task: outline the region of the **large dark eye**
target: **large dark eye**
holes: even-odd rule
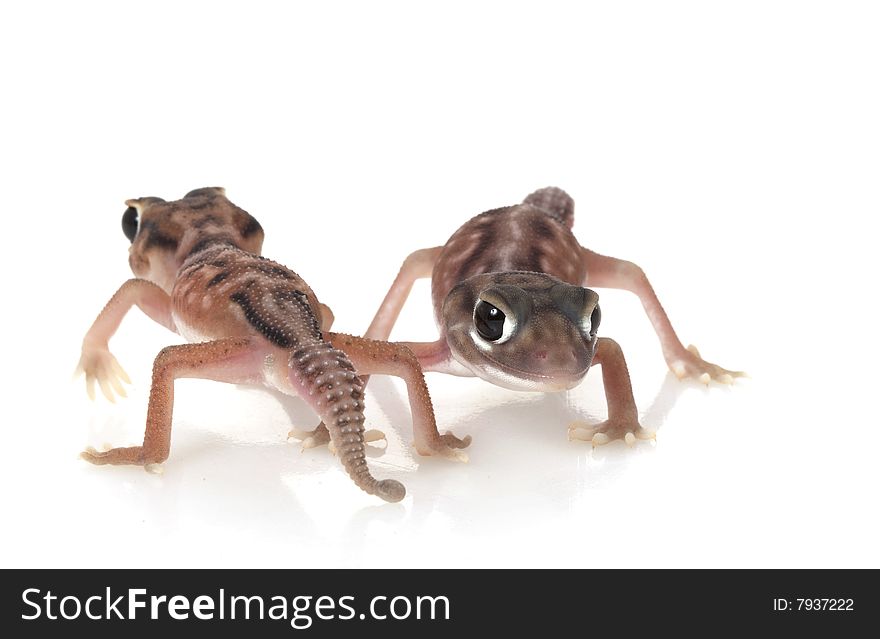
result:
[[[138,211],[133,207],[128,207],[124,213],[122,219],[122,229],[126,237],[132,242],[133,242],[138,229]]]
[[[597,332],[601,319],[601,313],[600,308],[597,304],[591,314],[590,321],[590,335],[595,336]]]
[[[496,341],[502,337],[505,318],[504,313],[500,310],[487,302],[480,300],[475,307],[474,316],[474,323],[477,330],[482,337],[489,341]]]

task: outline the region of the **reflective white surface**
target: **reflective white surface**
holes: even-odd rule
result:
[[[554,5],[433,14],[411,7],[295,14],[215,7],[209,15],[160,4],[127,15],[105,10],[94,22],[57,5],[58,21],[44,22],[32,8],[0,21],[0,53],[25,61],[9,71],[2,121],[4,336],[4,433],[2,566],[879,566],[878,486],[876,232],[880,100],[876,83],[876,9],[750,2],[717,14],[702,3],[575,8]],[[326,449],[301,452],[285,433],[317,422],[300,402],[258,390],[191,380],[178,382],[171,456],[160,476],[135,468],[90,466],[76,457],[85,445],[130,445],[141,440],[152,357],[176,338],[133,311],[110,346],[133,380],[127,401],[87,401],[82,380],[70,381],[83,333],[115,288],[129,276],[119,220],[126,197],[149,195],[177,198],[191,188],[219,184],[266,227],[265,253],[301,273],[336,314],[338,331],[363,332],[404,257],[412,250],[442,243],[469,215],[511,202],[548,183],[565,187],[576,200],[575,233],[590,248],[637,262],[646,270],[684,343],[697,343],[706,359],[753,375],[731,388],[678,382],[668,374],[649,324],[632,295],[602,289],[603,333],[618,339],[628,359],[644,425],[658,430],[657,441],[600,448],[566,440],[569,421],[603,419],[605,407],[599,370],[569,394],[543,395],[511,392],[475,380],[428,375],[441,429],[474,436],[467,465],[419,457],[413,453],[407,400],[399,381],[374,376],[367,393],[367,423],[387,433],[388,446],[370,456],[376,476],[403,480],[409,493],[401,504],[385,504],[356,490]],[[418,283],[392,337],[407,340],[434,339],[427,281]]]

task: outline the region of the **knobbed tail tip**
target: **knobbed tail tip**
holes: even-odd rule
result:
[[[533,205],[556,217],[570,228],[573,226],[574,216],[574,201],[568,193],[557,187],[546,187],[537,190],[530,194],[524,199],[524,203]]]
[[[406,490],[403,484],[395,480],[389,479],[378,481],[377,486],[377,495],[386,501],[392,503],[401,501],[405,496]]]

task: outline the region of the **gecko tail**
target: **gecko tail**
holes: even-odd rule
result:
[[[573,228],[574,218],[574,202],[573,198],[560,188],[554,187],[547,187],[536,190],[524,199],[524,204],[530,204],[540,209],[557,218],[569,228]]]
[[[322,419],[328,430],[341,462],[354,483],[367,493],[376,495],[389,502],[401,501],[407,492],[400,482],[391,479],[377,480],[372,475],[366,461],[364,438],[364,382],[358,375],[346,354],[325,341],[317,340],[292,351],[289,362],[289,378],[294,387],[302,390],[301,397],[306,400]]]

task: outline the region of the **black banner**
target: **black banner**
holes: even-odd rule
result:
[[[447,637],[469,636],[481,628],[499,634],[585,632],[604,627],[624,636],[637,629],[652,631],[687,630],[713,634],[719,631],[791,631],[795,629],[838,633],[877,626],[880,592],[875,571],[625,570],[564,571],[520,570],[227,570],[205,571],[175,570],[18,570],[2,572],[2,629],[5,636],[20,636],[27,631],[43,637],[79,630],[91,637],[133,637],[158,632],[171,637],[225,629],[262,637],[337,636],[343,633],[380,632],[387,636]]]

